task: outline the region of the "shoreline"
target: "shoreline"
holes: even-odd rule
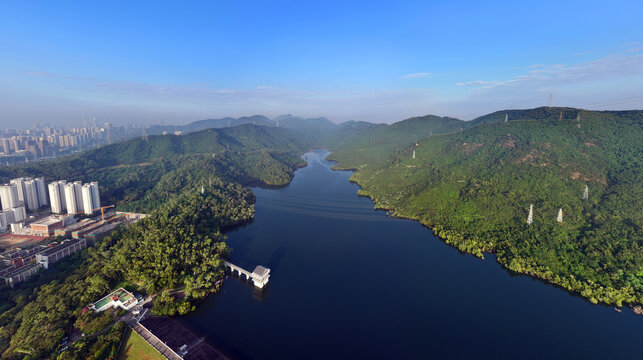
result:
[[[394,208],[390,207],[382,206],[373,195],[364,189],[363,186],[356,177],[359,170],[352,168],[344,168],[340,166],[338,160],[326,159],[326,160],[335,162],[335,165],[331,166],[331,170],[336,171],[349,171],[354,172],[348,180],[361,188],[357,191],[357,196],[369,198],[373,203],[373,210],[384,210],[389,212],[389,216],[401,219],[405,219],[415,221],[430,230],[434,236],[444,243],[456,249],[464,254],[472,255],[485,261],[484,253],[496,256],[496,261],[501,267],[504,270],[511,274],[523,276],[527,276],[540,281],[548,285],[552,285],[567,292],[572,296],[576,296],[594,305],[598,305],[619,308],[618,304],[604,301],[591,301],[592,295],[583,295],[582,291],[572,288],[548,278],[544,275],[533,271],[517,271],[508,267],[506,262],[500,261],[504,258],[499,257],[494,249],[479,249],[479,252],[466,251],[460,248],[456,244],[445,237],[439,235],[441,225],[426,223],[420,219],[411,215],[406,215],[402,214]],[[643,304],[639,303],[623,302],[620,307],[628,307],[634,314],[643,315]],[[460,233],[454,230],[448,230],[451,235],[458,236],[465,239]],[[600,288],[607,290],[619,290],[612,288],[606,288],[601,286]]]

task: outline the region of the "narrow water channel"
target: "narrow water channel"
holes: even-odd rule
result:
[[[270,286],[260,295],[242,281],[232,278],[225,282],[220,293],[210,296],[194,314],[180,320],[236,359],[438,359],[448,358],[505,359],[582,358],[589,359],[641,359],[643,355],[643,316],[635,315],[628,309],[619,314],[611,307],[593,305],[562,290],[525,276],[510,275],[489,256],[484,261],[460,253],[433,236],[430,230],[413,221],[389,218],[383,211],[374,211],[371,200],[356,195],[358,186],[349,182],[350,172],[331,170],[332,163],[324,160],[327,151],[319,150],[307,154],[308,166],[297,171],[291,184],[281,189],[253,189],[257,199],[255,222],[228,234],[234,263],[251,271],[258,264],[271,268]]]

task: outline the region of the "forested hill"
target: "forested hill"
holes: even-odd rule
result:
[[[288,130],[246,124],[236,127],[216,129],[209,129],[183,135],[157,135],[140,138],[107,146],[81,154],[82,158],[94,161],[102,165],[110,165],[126,163],[134,163],[146,161],[153,159],[191,153],[213,153],[225,151],[253,151],[265,149],[278,150],[299,150],[302,145]]]
[[[363,193],[373,198],[379,207],[393,210],[396,215],[416,219],[429,226],[442,238],[460,250],[482,256],[483,251],[496,253],[500,263],[517,272],[531,274],[579,293],[593,302],[620,303],[643,303],[643,144],[643,111],[597,112],[564,108],[541,108],[525,111],[501,111],[481,118],[454,133],[425,137],[417,146],[407,140],[405,148],[377,158],[361,157],[366,161],[353,178],[363,187]],[[534,204],[534,221],[532,225],[525,223],[530,204]],[[353,163],[336,156],[340,160],[339,167],[355,167]],[[555,221],[559,210],[563,209],[563,223]],[[585,185],[589,187],[589,199],[582,200]],[[360,145],[354,149],[344,148],[342,152],[364,151]],[[505,113],[509,113],[509,121],[504,123]]]
[[[579,118],[582,120],[584,114],[601,114],[607,118],[613,118],[626,119],[633,116],[637,116],[638,111],[589,111],[580,109],[565,107],[539,107],[533,109],[503,110],[484,115],[467,122],[466,126],[469,127],[490,123],[495,123],[507,121],[529,121],[533,120],[537,121],[550,120],[567,120]]]
[[[218,128],[233,127],[248,124],[260,126],[275,126],[275,122],[263,115],[254,115],[245,117],[235,118],[229,117],[217,119],[208,119],[195,121],[186,125],[158,125],[152,126],[146,129],[147,134],[159,135],[165,132],[173,134],[177,131],[184,133],[194,132],[197,131],[214,128]]]
[[[274,119],[277,124],[277,121],[280,127],[296,129],[305,130],[322,130],[333,129],[337,125],[324,117],[314,118],[306,118],[295,116],[289,114],[280,116]]]
[[[102,203],[106,205],[116,204],[119,209],[148,213],[148,217],[111,234],[94,246],[62,260],[52,269],[40,272],[14,289],[0,284],[0,358],[5,359],[103,359],[115,352],[122,334],[122,326],[118,325],[98,336],[99,331],[112,323],[117,315],[112,310],[99,313],[82,311],[84,307],[109,293],[111,289],[124,286],[131,290],[156,296],[152,310],[155,315],[184,314],[195,309],[196,304],[218,288],[218,283],[224,275],[224,260],[228,259],[230,251],[225,242],[224,229],[249,221],[254,217],[254,197],[248,185],[286,185],[291,181],[295,169],[304,163],[299,157],[307,148],[289,130],[246,125],[238,127],[203,131],[181,136],[151,136],[120,143],[58,159],[9,168],[2,174],[5,179],[21,175],[44,176],[46,180],[61,179],[99,182]],[[71,330],[77,333],[93,334],[62,350],[61,341]]]
[[[243,125],[252,125],[268,127],[278,127],[302,130],[324,130],[333,128],[337,125],[323,117],[315,118],[305,118],[288,114],[280,116],[274,119],[271,119],[263,115],[256,115],[245,117],[235,118],[229,117],[217,119],[207,119],[192,122],[186,125],[158,125],[152,126],[146,129],[147,135],[160,135],[164,133],[173,134],[178,131],[184,134],[208,129],[231,128]]]
[[[468,123],[452,118],[427,115],[425,116],[411,118],[388,125],[384,124],[376,124],[361,122],[350,122],[341,124],[335,129],[327,134],[321,141],[332,151],[330,158],[338,161],[340,168],[352,168],[357,169],[367,164],[383,158],[400,147],[406,146],[428,136],[456,131]]]
[[[47,182],[59,179],[90,181],[98,181],[104,202],[142,211],[150,209],[139,202],[163,177],[170,176],[200,158],[208,157],[217,159],[217,168],[223,173],[228,174],[226,180],[249,185],[265,184],[270,185],[284,185],[289,182],[293,171],[300,164],[299,156],[309,147],[292,130],[246,124],[238,127],[205,130],[185,135],[157,135],[134,139],[71,155],[48,161],[24,164],[0,170],[0,181],[5,182],[12,178],[20,176],[43,176]],[[140,205],[132,207],[132,203]]]

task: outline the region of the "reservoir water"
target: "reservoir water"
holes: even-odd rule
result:
[[[358,186],[348,181],[351,172],[331,170],[332,163],[323,159],[329,152],[319,150],[307,154],[308,166],[297,171],[291,184],[281,189],[252,188],[257,198],[255,222],[228,233],[232,262],[251,271],[257,264],[271,268],[270,285],[261,295],[255,293],[252,286],[234,277],[226,280],[220,292],[211,296],[191,315],[181,320],[188,326],[205,335],[210,342],[234,358],[245,359],[531,359],[557,358],[643,359],[643,318],[625,308],[621,314],[610,307],[593,305],[560,289],[529,277],[512,275],[500,267],[489,254],[484,261],[458,252],[433,236],[432,232],[415,221],[391,218],[382,211],[374,211],[370,199],[357,196]]]

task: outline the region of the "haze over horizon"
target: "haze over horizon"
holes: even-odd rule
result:
[[[635,1],[599,2],[573,1],[563,3],[548,1],[532,4],[493,2],[396,2],[395,6],[384,2],[344,2],[302,3],[289,1],[226,3],[159,4],[155,2],[127,3],[52,3],[42,1],[26,3],[2,3],[0,7],[0,46],[5,54],[0,59],[0,127],[28,127],[35,123],[58,125],[80,124],[83,118],[96,117],[99,122],[158,124],[183,124],[206,118],[236,117],[262,114],[272,118],[284,114],[311,117],[323,116],[335,122],[358,120],[388,123],[428,113],[467,120],[501,109],[531,108],[548,104],[549,94],[553,94],[552,105],[602,110],[643,109],[643,23],[639,20],[643,5]]]

